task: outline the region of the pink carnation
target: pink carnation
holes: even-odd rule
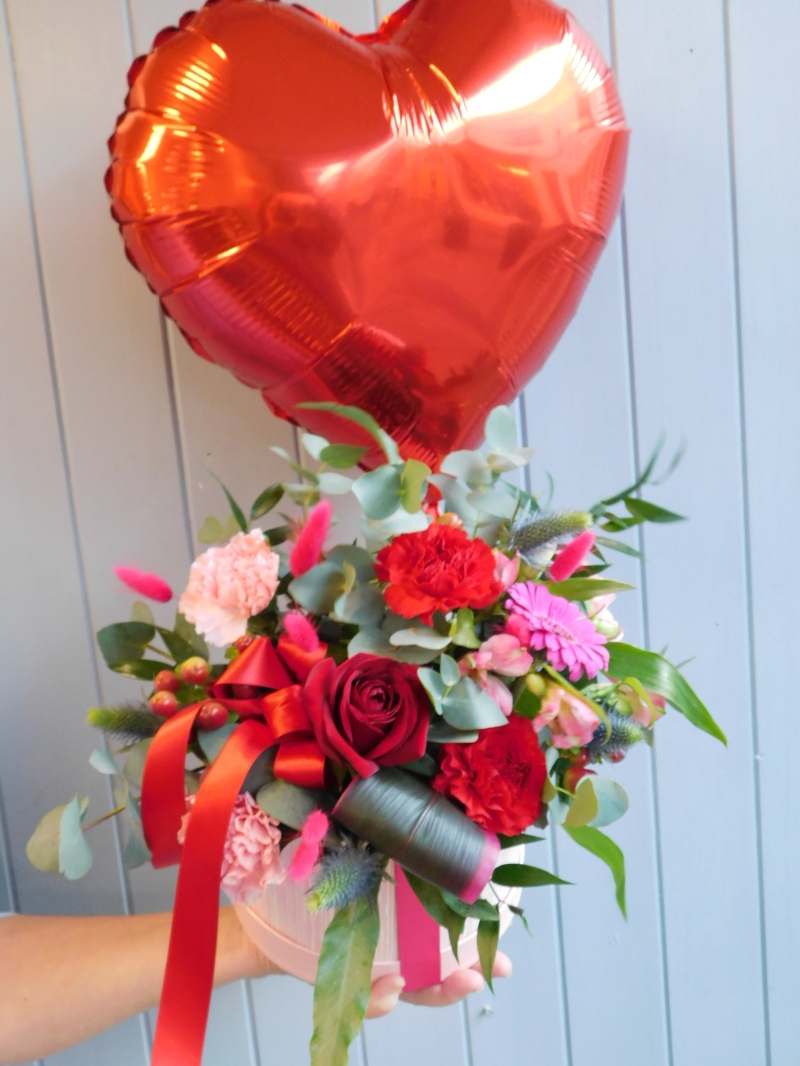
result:
[[[238,796],[235,802],[224,847],[221,874],[221,887],[232,901],[249,904],[262,894],[268,884],[281,884],[287,875],[280,856],[281,833],[278,822],[261,810],[250,795],[246,793]],[[193,794],[187,794],[186,803],[189,810],[182,820],[177,840],[183,845],[192,807],[197,797]]]
[[[197,558],[191,566],[188,586],[179,599],[179,611],[213,644],[221,647],[231,643],[246,633],[248,619],[264,610],[273,598],[278,586],[279,557],[271,548],[260,528],[247,533],[237,533],[224,547],[212,547]]]
[[[553,746],[562,749],[585,746],[590,743],[600,720],[592,708],[586,701],[555,684],[548,684],[540,712],[533,720],[533,725],[538,734],[547,726],[551,730]]]
[[[537,650],[545,650],[548,661],[558,670],[568,670],[570,681],[578,680],[585,671],[588,678],[594,678],[600,669],[607,669],[609,657],[605,646],[606,638],[597,631],[591,621],[579,609],[575,603],[551,594],[544,585],[526,581],[511,587],[505,606],[511,615],[506,629],[522,640],[524,632],[529,631],[528,646]],[[511,620],[518,617],[523,624]]]

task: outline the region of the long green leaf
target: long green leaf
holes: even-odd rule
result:
[[[643,559],[644,557],[642,553],[636,549],[616,539],[598,536],[595,543],[601,546],[636,558]]]
[[[631,676],[639,680],[645,688],[661,695],[677,710],[681,712],[693,725],[727,744],[725,735],[716,723],[708,710],[685,679],[673,665],[661,655],[620,642],[612,641],[607,644],[609,655],[608,675],[619,680]]]
[[[598,508],[604,509],[623,500],[637,491],[640,487],[648,482],[664,445],[666,438],[662,433],[659,438],[653,451],[643,471],[633,484],[619,493],[609,498],[603,500],[592,508],[593,513]]]
[[[502,850],[520,845],[542,841],[545,838],[524,833],[520,833],[512,836],[507,836],[502,834],[498,834]]]
[[[491,991],[494,991],[492,977],[499,938],[500,922],[495,920],[481,920],[478,927],[477,940],[478,953],[483,975]]]
[[[376,897],[360,900],[338,911],[325,933],[318,964],[317,978],[314,990],[314,1030],[310,1046],[311,1066],[347,1066],[349,1047],[361,1028],[370,997],[372,967],[380,930],[380,924]]]
[[[550,885],[565,885],[569,884],[548,871],[524,864],[508,863],[497,867],[492,875],[491,881],[496,884],[511,887],[540,887]]]
[[[625,505],[628,511],[633,515],[654,523],[669,523],[686,520],[685,516],[672,512],[648,501],[634,497],[625,499]]]
[[[242,509],[232,496],[227,488],[217,475],[211,472],[213,476],[223,490],[232,512],[242,532],[248,532],[248,524]]]
[[[547,589],[553,594],[574,601],[578,600],[583,601],[598,596],[631,590],[635,587],[626,583],[609,579],[595,578],[573,578],[560,582],[547,582]]]
[[[250,520],[254,521],[271,511],[280,501],[284,493],[284,491],[282,483],[276,483],[271,485],[260,494],[252,504],[250,516]]]
[[[400,464],[402,460],[396,444],[392,438],[382,429],[371,414],[355,406],[338,404],[334,402],[320,401],[314,402],[308,401],[297,404],[299,408],[328,411],[358,424],[370,434],[382,447],[389,463],[393,464]]]
[[[627,920],[625,892],[625,864],[623,852],[616,843],[598,829],[589,826],[577,827],[564,826],[565,831],[570,835],[575,842],[600,859],[608,865],[612,873],[616,889],[616,899],[623,915]]]
[[[427,913],[440,925],[447,929],[454,956],[458,960],[458,944],[459,938],[464,928],[466,917],[453,911],[444,900],[442,893],[438,888],[404,870],[403,873],[406,877],[410,886]]]

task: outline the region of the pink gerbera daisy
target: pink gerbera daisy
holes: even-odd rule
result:
[[[526,582],[514,584],[510,589],[505,606],[511,615],[512,628],[516,636],[521,627],[513,622],[519,618],[530,633],[527,642],[529,647],[539,650],[544,649],[548,660],[557,671],[568,670],[570,681],[577,681],[585,671],[587,677],[594,678],[600,669],[607,669],[609,656],[605,646],[606,638],[599,633],[591,621],[579,609],[575,603],[551,594],[543,584]]]

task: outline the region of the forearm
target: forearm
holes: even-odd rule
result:
[[[0,1063],[17,1063],[46,1056],[82,1041],[138,1013],[156,1006],[160,995],[168,949],[171,915],[167,913],[125,917],[54,918],[17,916],[0,921]],[[230,907],[221,911],[215,978],[215,984],[270,972],[270,965],[250,944]]]

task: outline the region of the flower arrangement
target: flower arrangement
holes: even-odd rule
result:
[[[626,910],[622,851],[602,830],[625,813],[629,797],[603,770],[651,736],[668,703],[697,727],[724,741],[724,735],[677,668],[661,655],[628,645],[609,607],[630,586],[607,578],[607,553],[636,551],[610,535],[645,521],[669,522],[680,518],[640,497],[653,475],[657,453],[633,486],[583,512],[551,513],[507,476],[530,462],[531,451],[518,446],[513,415],[500,406],[487,419],[487,448],[449,454],[436,474],[416,459],[402,460],[395,443],[363,410],[326,404],[382,445],[387,462],[352,479],[340,472],[355,467],[368,450],[303,434],[303,448],[321,465],[313,472],[276,447],[298,478],[270,486],[255,500],[248,517],[225,488],[233,517],[206,519],[199,537],[211,546],[193,563],[172,630],[158,626],[146,604],[137,601],[130,620],[100,629],[97,640],[108,667],[140,683],[142,698],[124,706],[93,708],[88,720],[115,741],[91,755],[92,766],[113,778],[117,807],[101,818],[125,818],[125,864],[182,862],[176,905],[212,926],[218,882],[199,900],[202,859],[233,901],[249,904],[269,886],[313,877],[308,909],[336,911],[324,938],[316,990],[312,1066],[343,1063],[364,1016],[379,925],[376,898],[391,858],[426,912],[447,929],[455,954],[466,920],[477,919],[480,961],[489,982],[500,926],[495,886],[538,886],[563,883],[547,870],[520,863],[496,864],[501,849],[542,839],[528,830],[554,824],[611,867],[619,906]],[[78,797],[44,816],[27,848],[38,868],[78,879],[92,866],[85,801]],[[329,544],[333,514],[328,496],[347,492],[360,501],[362,543]],[[119,577],[140,594],[164,603],[172,592],[158,576],[120,568]],[[255,525],[286,497],[303,511],[266,532]],[[174,931],[162,1010],[170,988],[170,966],[181,966],[180,931]],[[212,662],[209,645],[223,650],[223,662]],[[282,853],[294,841],[291,863]]]

